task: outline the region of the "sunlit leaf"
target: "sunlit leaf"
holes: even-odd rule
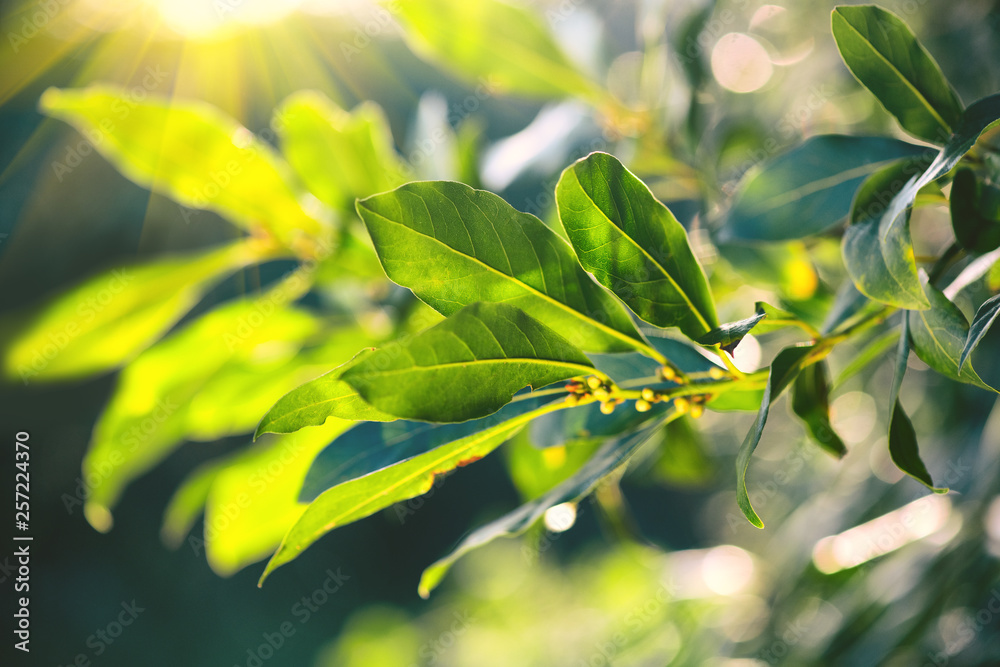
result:
[[[936,371],[947,377],[985,389],[995,391],[994,389],[982,381],[971,365],[961,364],[962,355],[970,334],[969,324],[960,309],[928,281],[926,274],[921,274],[925,290],[931,301],[931,308],[923,311],[914,311],[909,313],[909,328],[913,349],[919,358]]]
[[[212,285],[233,271],[264,256],[256,245],[240,242],[209,251],[169,257],[144,264],[115,269],[92,278],[58,297],[33,316],[26,317],[4,350],[4,370],[8,377],[20,377],[26,384],[34,380],[58,380],[107,371],[127,361],[156,341],[195,305]]]
[[[602,443],[596,439],[574,442],[568,445],[546,448],[538,447],[528,429],[524,429],[511,439],[504,447],[504,453],[511,480],[525,502],[536,499],[562,482],[582,467]]]
[[[432,488],[436,476],[477,460],[488,454],[537,416],[566,405],[560,401],[504,421],[492,427],[373,473],[341,484],[326,491],[310,504],[304,514],[288,532],[262,574],[260,584],[277,568],[295,558],[305,549],[329,531],[368,516],[395,503],[424,494]]]
[[[388,123],[380,107],[370,102],[365,102],[349,113],[317,91],[301,91],[286,99],[275,113],[275,126],[280,137],[283,154],[307,187],[318,198],[331,207],[354,215],[354,200],[392,189],[405,181],[406,168],[395,151]]]
[[[368,228],[388,278],[412,290],[421,299],[446,316],[474,302],[501,302],[521,308],[587,352],[632,351],[645,345],[622,306],[590,278],[577,261],[571,247],[535,217],[518,212],[498,196],[454,182],[410,183],[390,192],[359,201],[358,211]]]
[[[95,148],[128,178],[189,208],[212,210],[228,220],[246,229],[264,228],[286,243],[292,243],[302,234],[322,238],[325,225],[304,211],[294,188],[289,167],[269,144],[258,139],[247,129],[215,108],[202,102],[176,100],[151,95],[137,102],[128,90],[102,85],[96,85],[85,89],[73,90],[48,89],[42,96],[39,107],[47,114],[69,123],[85,136],[92,138]]]
[[[560,380],[595,372],[591,362],[564,338],[516,307],[492,303],[477,303],[463,308],[442,322],[394,347],[375,351],[344,371],[341,378],[378,410],[403,418],[439,422],[457,422],[486,416],[509,402],[515,393],[526,386],[536,389]]]
[[[792,408],[796,415],[805,423],[812,438],[821,448],[837,458],[842,458],[847,452],[846,446],[833,429],[830,419],[829,392],[829,379],[825,360],[803,368],[792,384]]]
[[[529,10],[498,0],[481,0],[474,2],[459,0],[400,0],[396,7],[410,45],[418,53],[478,85],[488,95],[504,92],[536,97],[560,97],[568,95],[596,96],[595,88],[564,55],[541,20]]]
[[[697,338],[718,325],[715,305],[702,268],[692,252],[685,230],[666,207],[654,197],[647,187],[610,154],[597,152],[579,160],[564,171],[555,189],[560,220],[584,268],[594,274],[598,281],[617,295],[641,318],[661,328],[676,326],[688,337]]]
[[[625,464],[636,452],[657,430],[662,423],[662,419],[657,419],[654,424],[607,442],[574,474],[547,493],[490,523],[477,529],[467,536],[448,555],[437,561],[424,571],[419,586],[420,597],[427,598],[432,590],[438,585],[454,562],[466,553],[499,537],[518,535],[531,527],[549,508],[564,502],[575,501],[589,494],[606,477]]]
[[[723,324],[697,339],[697,343],[707,346],[719,345],[724,350],[732,352],[743,338],[755,329],[760,333],[777,330],[788,326],[801,325],[800,321],[792,314],[763,302],[756,302],[754,315],[739,321]]]
[[[799,146],[768,162],[752,174],[742,186],[728,215],[722,233],[724,239],[776,241],[802,238],[820,233],[845,219],[850,212],[852,199],[865,178],[899,159],[926,155],[929,149],[888,138],[821,135],[809,138]]]
[[[936,63],[919,42],[902,19],[887,10],[872,5],[862,6],[841,6],[834,9],[832,15],[832,32],[845,63],[854,75],[898,121],[907,132],[933,143],[943,144],[958,123],[963,110],[962,103]]]
[[[802,369],[807,359],[814,351],[813,345],[786,348],[776,356],[771,365],[769,375],[757,416],[738,452],[736,459],[737,485],[737,502],[745,517],[756,527],[763,528],[764,524],[753,508],[747,486],[746,477],[751,457],[759,442],[772,404],[793,381]]]
[[[996,295],[983,303],[977,311],[969,330],[959,361],[959,371],[962,371],[969,357],[1000,315],[1000,295]]]

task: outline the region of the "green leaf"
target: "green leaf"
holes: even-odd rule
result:
[[[272,148],[234,120],[208,104],[151,95],[139,103],[128,90],[96,84],[86,89],[72,90],[49,89],[41,96],[40,109],[48,115],[63,120],[94,141],[95,148],[129,179],[190,208],[211,210],[237,225],[249,230],[264,228],[286,243],[294,242],[300,234],[321,237],[326,226],[303,210],[288,166]]]
[[[843,442],[833,429],[830,420],[829,393],[829,383],[827,366],[824,360],[803,368],[792,385],[792,407],[794,412],[806,425],[813,440],[824,450],[837,458],[842,458],[848,451]]]
[[[720,345],[723,349],[731,353],[743,338],[756,328],[761,333],[772,331],[788,326],[801,325],[800,321],[792,314],[763,302],[756,302],[754,315],[739,321],[724,324],[709,332],[696,340],[698,344],[706,346]]]
[[[736,457],[737,487],[737,501],[740,508],[751,524],[762,529],[764,525],[752,506],[746,484],[746,476],[750,459],[760,440],[768,415],[770,406],[797,376],[810,354],[814,352],[814,345],[785,348],[776,356],[771,365],[768,380],[756,418],[741,446]]]
[[[947,377],[993,391],[997,391],[982,381],[971,365],[961,364],[962,355],[970,330],[968,322],[959,308],[934,286],[930,284],[926,274],[921,274],[925,290],[931,300],[931,308],[927,310],[910,312],[908,318],[908,322],[913,349],[919,358],[936,371]]]
[[[892,330],[870,341],[862,350],[852,357],[851,361],[846,365],[835,381],[834,386],[839,387],[878,358],[897,343],[899,335],[898,331]]]
[[[287,98],[275,113],[275,127],[281,139],[283,154],[311,193],[330,207],[353,216],[355,199],[392,189],[406,181],[407,167],[394,150],[391,131],[382,109],[372,102],[364,102],[349,113],[318,91],[300,91]]]
[[[898,121],[908,133],[932,143],[943,144],[959,121],[964,106],[936,63],[919,42],[902,19],[887,10],[872,5],[836,7],[832,13],[832,32],[844,61],[853,74]]]
[[[713,298],[701,266],[694,256],[684,229],[669,210],[655,198],[646,186],[610,154],[597,152],[577,161],[563,172],[556,187],[556,198],[560,220],[583,267],[620,298],[642,319],[661,328],[676,326],[689,338],[697,338],[718,325]]]
[[[326,491],[310,504],[301,517],[288,532],[262,574],[259,585],[277,568],[293,560],[305,549],[331,530],[368,516],[395,503],[424,494],[432,488],[436,476],[473,462],[485,456],[512,436],[536,416],[565,407],[565,402],[558,401],[499,423],[487,429],[460,439],[405,461],[338,485]]]
[[[394,347],[378,350],[344,371],[341,379],[356,390],[364,400],[382,412],[408,419],[438,422],[457,422],[483,417],[494,412],[510,401],[514,394],[526,386],[536,389],[560,380],[596,372],[589,360],[561,336],[516,307],[495,303],[479,303],[464,307],[442,322]]]
[[[969,357],[996,320],[1000,315],[1000,295],[996,295],[983,303],[977,311],[969,330],[959,361],[959,370],[961,371]]]
[[[290,433],[308,426],[321,425],[330,417],[359,421],[391,421],[397,418],[381,412],[366,403],[341,377],[344,372],[371,354],[370,349],[359,352],[353,359],[333,370],[296,388],[281,398],[262,418],[254,434],[254,439],[265,433]]]
[[[461,439],[489,429],[496,425],[534,410],[558,398],[550,395],[536,396],[529,394],[522,394],[495,413],[484,418],[449,424],[434,424],[426,422],[399,420],[392,422],[361,422],[338,437],[316,456],[303,482],[299,498],[301,502],[311,502],[327,489],[388,467]]]
[[[422,300],[446,316],[475,302],[501,302],[521,308],[587,352],[610,352],[648,349],[622,305],[593,281],[579,264],[570,245],[533,216],[518,212],[497,195],[452,182],[423,182],[406,184],[389,193],[377,195],[358,202],[357,208],[368,229],[387,275],[393,281],[412,290]]]
[[[977,253],[987,253],[1000,247],[1000,189],[981,181],[971,169],[959,169],[954,177],[950,197],[950,209],[952,226],[958,241],[965,248]]]
[[[59,380],[84,376],[107,371],[127,361],[156,341],[195,305],[209,288],[228,274],[265,257],[255,244],[238,242],[212,250],[164,258],[145,264],[115,269],[92,278],[58,297],[37,313],[22,318],[13,336],[4,346],[4,371],[8,377],[22,379],[26,385],[31,380]]]
[[[909,161],[900,161],[873,174],[862,185],[856,196],[851,213],[852,224],[846,229],[843,239],[843,258],[849,274],[860,292],[871,299],[897,307],[914,310],[926,309],[931,305],[922,289],[917,269],[909,228],[911,206],[918,190],[915,164]]]
[[[935,487],[931,476],[919,455],[918,443],[914,429],[899,399],[899,394],[906,368],[910,350],[909,343],[910,336],[908,321],[904,316],[900,336],[894,377],[890,392],[890,414],[888,438],[888,446],[891,459],[901,471],[919,481],[936,493],[944,493],[948,490]]]
[[[595,88],[574,66],[560,49],[541,20],[529,10],[497,0],[481,0],[474,2],[459,0],[400,0],[394,12],[402,22],[408,42],[415,52],[483,88],[482,94],[511,93],[533,97],[598,96]]]
[[[583,466],[593,455],[603,442],[597,439],[578,441],[568,445],[546,448],[538,448],[527,428],[520,432],[505,445],[504,450],[508,473],[514,486],[518,491],[523,501],[530,501],[538,498],[569,477]]]
[[[741,187],[722,229],[723,240],[781,241],[801,238],[821,233],[844,219],[849,213],[853,196],[865,178],[901,158],[916,157],[926,153],[927,148],[887,138],[821,135],[809,138],[799,146],[768,162],[750,176]]]
[[[464,538],[450,553],[427,568],[422,575],[418,590],[421,597],[427,598],[432,590],[439,584],[452,564],[463,555],[499,537],[517,535],[528,529],[550,508],[561,503],[576,501],[592,492],[604,478],[621,468],[659,428],[667,418],[657,419],[654,424],[605,443],[597,453],[573,475],[547,493],[490,523],[480,527]]]

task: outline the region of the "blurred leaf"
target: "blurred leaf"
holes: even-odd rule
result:
[[[599,97],[596,87],[583,76],[562,52],[550,34],[546,25],[530,10],[497,0],[479,0],[475,2],[460,0],[399,0],[395,12],[402,22],[409,43],[416,52],[473,83],[478,83],[484,95],[492,95],[498,92],[550,98],[568,96]]]
[[[596,372],[590,361],[564,338],[516,307],[495,303],[477,303],[463,308],[435,326],[408,339],[398,346],[375,351],[344,371],[341,378],[378,410],[403,418],[437,422],[457,422],[487,416],[508,403],[516,392],[527,386],[536,389],[558,381]]]
[[[764,524],[752,507],[746,484],[746,476],[750,459],[760,440],[771,405],[798,375],[809,356],[815,351],[814,345],[785,348],[776,356],[771,365],[769,375],[757,416],[741,446],[736,458],[737,486],[737,503],[745,516],[756,528],[763,528]]]
[[[84,478],[98,480],[89,489],[85,510],[96,527],[110,527],[110,510],[126,484],[159,462],[187,436],[190,403],[207,382],[228,365],[266,354],[284,355],[286,360],[298,350],[303,340],[317,331],[318,322],[305,312],[286,308],[276,309],[263,317],[260,301],[246,299],[225,304],[191,322],[144,352],[123,370],[114,394],[98,421],[83,466]],[[245,414],[247,430],[252,429],[255,414]]]
[[[958,364],[960,373],[969,357],[1000,315],[1000,295],[996,295],[983,303],[977,311],[969,330]]]
[[[803,368],[792,384],[792,407],[794,412],[806,425],[813,440],[825,451],[839,459],[847,453],[847,447],[833,429],[830,419],[829,392],[829,381],[826,361],[821,361]]]
[[[718,249],[723,259],[741,276],[752,284],[771,286],[778,290],[783,299],[798,301],[808,300],[815,297],[820,286],[819,277],[808,252],[802,242],[795,241],[782,244],[764,244],[720,243]]]
[[[870,341],[860,352],[856,353],[837,378],[834,385],[840,386],[881,356],[897,342],[899,335],[898,331],[892,330]]]
[[[931,308],[927,310],[910,312],[908,316],[910,335],[914,351],[920,359],[937,372],[947,377],[992,391],[997,391],[982,381],[971,365],[965,365],[960,363],[967,340],[970,334],[969,325],[961,310],[928,281],[926,274],[922,273],[921,278],[924,284],[924,288],[931,301]]]
[[[801,238],[821,233],[844,219],[850,212],[852,198],[865,178],[901,158],[916,158],[927,153],[928,148],[886,138],[821,135],[809,138],[799,146],[766,163],[743,183],[727,216],[722,232],[724,240],[782,241]]]
[[[390,190],[406,181],[406,166],[395,152],[390,128],[381,108],[373,102],[364,102],[349,113],[317,91],[300,91],[287,98],[275,113],[275,126],[281,140],[283,154],[306,186],[318,199],[334,209],[353,215],[355,199]]]
[[[371,350],[363,350],[348,362],[321,376],[296,388],[281,398],[262,418],[255,432],[254,439],[265,433],[290,433],[308,426],[322,425],[329,417],[360,421],[393,421],[396,417],[381,412],[366,403],[341,377],[344,372],[370,355]]]
[[[845,265],[859,291],[869,298],[897,307],[914,310],[926,309],[931,304],[921,288],[909,228],[911,205],[918,189],[915,185],[914,165],[908,161],[901,161],[875,172],[863,183],[854,201],[851,214],[851,223],[843,236],[843,254]]]
[[[204,464],[188,475],[174,493],[165,511],[161,528],[161,538],[166,545],[173,549],[179,548],[203,511],[215,479],[232,462],[228,456]]]
[[[452,442],[415,457],[331,488],[316,498],[286,535],[261,576],[259,586],[277,568],[296,558],[301,552],[329,531],[368,516],[395,503],[424,494],[432,488],[436,476],[473,462],[487,455],[538,415],[565,407],[565,402],[558,401],[501,422],[487,429]]]
[[[300,502],[311,502],[327,489],[388,467],[448,444],[491,428],[505,421],[532,411],[554,400],[551,395],[539,396],[524,394],[488,417],[451,424],[434,424],[426,422],[399,420],[392,422],[360,422],[332,442],[316,456],[306,476],[300,494]]]
[[[475,530],[464,538],[448,555],[437,561],[424,571],[418,589],[421,597],[427,598],[432,590],[439,584],[452,564],[463,555],[499,537],[518,535],[528,529],[550,508],[561,503],[576,501],[592,492],[603,479],[625,464],[654,433],[663,421],[658,418],[654,424],[607,442],[573,475],[539,498],[522,506],[498,519]]]
[[[697,338],[718,325],[714,302],[701,266],[693,254],[685,230],[666,207],[655,198],[646,186],[610,154],[596,152],[578,161],[563,172],[556,187],[556,198],[561,222],[583,267],[620,298],[641,318],[661,328],[676,326],[689,338]]]
[[[919,42],[902,19],[885,9],[870,6],[841,6],[834,9],[832,15],[832,32],[845,63],[854,75],[898,121],[907,132],[932,143],[943,144],[961,118],[963,105],[936,63]]]
[[[359,201],[358,210],[367,227],[389,279],[412,290],[419,298],[443,314],[450,315],[462,307],[477,302],[502,302],[521,308],[587,352],[631,351],[645,346],[623,307],[592,280],[578,263],[570,246],[535,217],[516,211],[499,196],[452,182],[423,182],[404,185],[394,191]]]
[[[230,273],[265,257],[264,252],[255,244],[238,242],[212,250],[160,259],[150,263],[117,269],[98,275],[58,297],[21,327],[14,340],[5,345],[4,368],[8,377],[19,377],[27,384],[29,379],[60,380],[107,371],[127,361],[156,341],[192,308],[210,287]]]
[[[909,344],[910,336],[908,319],[904,317],[901,330],[894,376],[890,391],[890,414],[888,438],[888,447],[891,459],[901,471],[919,481],[935,492],[946,492],[948,489],[940,489],[934,486],[932,478],[920,456],[916,434],[910,421],[899,399],[899,394],[906,368],[910,350]]]
[[[981,181],[971,169],[959,169],[954,177],[950,197],[950,210],[953,230],[959,243],[965,248],[977,253],[987,253],[1000,247],[1000,189]]]
[[[189,208],[212,210],[240,227],[250,230],[264,228],[286,244],[293,244],[301,234],[322,238],[324,225],[302,209],[288,166],[268,144],[258,139],[248,130],[210,105],[196,101],[183,101],[151,96],[138,103],[127,90],[97,84],[86,89],[72,90],[49,89],[41,96],[40,109],[48,115],[63,120],[91,139],[98,150],[126,177]]]
[[[702,484],[710,480],[714,472],[713,462],[705,452],[705,445],[700,433],[692,426],[692,420],[683,418],[669,421],[662,427],[663,442],[653,471],[658,478],[673,486],[687,487]]]
[[[520,432],[507,443],[504,449],[509,474],[522,499],[528,501],[539,497],[569,477],[585,464],[601,444],[598,439],[576,441],[571,444],[541,449],[534,441],[526,428]]]

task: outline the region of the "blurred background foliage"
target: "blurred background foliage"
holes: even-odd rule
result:
[[[940,377],[913,357],[902,398],[921,438],[922,456],[950,495],[935,498],[895,469],[884,450],[891,354],[854,374],[850,366],[861,348],[835,354],[833,416],[851,453],[838,463],[820,453],[791,418],[775,413],[757,454],[750,497],[769,520],[765,532],[750,527],[735,508],[732,460],[752,415],[708,413],[695,427],[683,419],[664,428],[664,443],[578,506],[560,506],[523,538],[499,541],[465,559],[428,603],[413,594],[420,571],[470,528],[549,488],[585,459],[594,442],[537,450],[528,429],[496,455],[444,477],[431,493],[337,531],[258,590],[259,565],[304,507],[295,501],[309,462],[347,424],[343,421],[250,443],[249,434],[273,400],[368,345],[425,327],[437,317],[386,282],[353,214],[353,199],[415,179],[454,179],[498,192],[515,207],[554,223],[552,189],[563,166],[595,149],[619,155],[683,221],[710,276],[723,322],[741,318],[754,299],[779,303],[810,322],[826,313],[844,276],[836,237],[759,245],[711,242],[709,235],[748,169],[818,133],[905,135],[842,65],[829,32],[831,2],[537,0],[482,24],[477,2],[372,3],[352,0],[198,2],[45,0],[4,5],[0,57],[0,271],[5,373],[2,401],[5,431],[31,431],[35,549],[32,607],[37,632],[30,664],[71,664],[81,653],[94,664],[357,665],[989,665],[1000,661],[1000,414],[991,395]],[[967,103],[1000,90],[1000,5],[984,0],[946,2],[883,2],[907,20]],[[947,210],[927,205],[913,215],[917,255],[937,255],[948,242]],[[112,140],[97,155],[86,139],[109,117],[148,158],[145,166],[117,158]],[[92,640],[133,598],[144,611],[112,644]],[[768,360],[794,333],[741,345],[744,365]],[[999,378],[997,331],[980,346],[978,371],[995,386]],[[1000,280],[995,272],[956,297],[968,314]],[[62,333],[74,343],[34,368],[34,354]],[[513,38],[534,42],[544,58],[522,61],[505,45]],[[231,146],[260,158],[226,174]],[[80,333],[59,330],[59,309],[80,316]],[[183,173],[191,163],[222,165],[201,181]]]

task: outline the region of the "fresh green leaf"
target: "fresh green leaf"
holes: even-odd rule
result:
[[[723,324],[696,340],[698,344],[706,346],[720,345],[723,349],[731,353],[745,336],[755,329],[762,333],[772,331],[789,326],[801,325],[800,321],[792,314],[763,302],[756,302],[754,315],[739,321]]]
[[[478,83],[484,95],[511,93],[534,97],[561,97],[569,95],[596,96],[595,87],[580,73],[559,48],[542,21],[529,10],[497,0],[481,0],[474,2],[459,0],[402,0],[396,4],[396,13],[403,25],[408,42],[415,52],[441,65],[472,83]]]
[[[202,102],[183,101],[151,95],[142,101],[136,101],[128,90],[97,84],[86,89],[72,90],[49,89],[41,97],[40,108],[47,115],[64,120],[86,136],[101,138],[93,144],[126,177],[189,208],[212,210],[240,227],[250,230],[262,227],[286,243],[292,243],[302,234],[323,237],[325,225],[302,209],[288,165],[267,143],[258,139],[247,129],[215,108]]]
[[[376,351],[345,370],[341,377],[370,404],[382,412],[408,419],[438,422],[457,422],[483,417],[494,412],[510,401],[514,394],[526,386],[536,389],[560,380],[596,372],[591,362],[564,338],[516,307],[495,303],[479,303],[464,307],[442,322],[396,346]]]
[[[960,373],[971,354],[996,320],[1000,315],[1000,295],[996,295],[983,303],[977,311],[969,330],[958,364]]]
[[[1000,246],[1000,189],[981,181],[971,169],[959,169],[954,177],[950,197],[950,209],[952,225],[957,239],[965,249],[978,253],[988,253]]]
[[[871,5],[861,6],[838,6],[832,12],[832,32],[844,61],[854,75],[898,121],[908,133],[932,143],[943,144],[958,123],[964,106],[936,63],[919,42],[902,19],[887,10]]]
[[[407,167],[394,150],[392,135],[382,109],[372,102],[364,102],[349,113],[317,91],[300,91],[287,98],[275,113],[275,127],[281,139],[283,154],[312,194],[334,209],[353,215],[355,199],[392,189],[406,181]]]
[[[300,502],[311,502],[327,489],[399,463],[461,439],[489,429],[503,422],[537,409],[559,397],[524,394],[488,417],[451,424],[434,424],[426,422],[399,420],[392,422],[366,422],[358,424],[338,437],[317,455],[306,476],[299,496]]]
[[[901,158],[917,157],[926,153],[927,148],[887,138],[821,135],[809,138],[799,146],[765,164],[745,181],[726,219],[722,234],[724,240],[782,241],[801,238],[821,233],[841,221],[849,214],[852,198],[865,178]]]
[[[560,220],[583,267],[620,298],[641,318],[661,328],[676,326],[688,337],[697,338],[718,325],[715,307],[703,270],[692,252],[685,230],[666,207],[656,199],[646,186],[610,154],[597,152],[579,160],[564,171],[556,187],[556,198]]]
[[[536,446],[528,429],[524,429],[506,444],[503,451],[511,481],[524,501],[530,501],[540,497],[580,469],[592,456],[604,442],[597,439],[573,442],[572,444],[546,448]]]
[[[931,308],[927,310],[910,312],[908,317],[910,334],[913,348],[919,358],[936,371],[947,377],[993,391],[997,391],[982,381],[971,365],[961,364],[962,354],[970,334],[969,324],[960,309],[935,287],[930,284],[926,274],[921,274],[925,291],[931,299]]]
[[[659,428],[664,420],[658,418],[654,424],[607,442],[580,470],[547,493],[490,523],[480,527],[467,536],[446,556],[438,560],[424,571],[418,589],[421,597],[427,598],[432,590],[438,585],[454,562],[466,553],[499,537],[517,535],[528,529],[550,508],[561,503],[575,501],[591,493],[604,478],[623,466]]]
[[[501,302],[520,307],[585,351],[600,352],[630,351],[647,348],[621,304],[596,284],[578,263],[570,245],[535,217],[518,212],[496,195],[453,182],[409,183],[391,192],[374,196],[357,203],[358,211],[367,226],[388,278],[412,290],[418,297],[443,314],[450,315],[462,307],[477,302]]]
[[[736,460],[737,484],[737,501],[740,508],[751,524],[762,529],[765,525],[753,509],[746,484],[746,476],[750,459],[760,440],[768,415],[770,406],[798,375],[806,361],[815,349],[814,345],[785,348],[776,356],[771,365],[769,375],[757,416],[739,450]]]
[[[261,576],[259,586],[277,568],[295,558],[305,549],[331,530],[368,516],[395,503],[424,494],[432,488],[436,476],[473,462],[487,455],[513,435],[534,418],[547,412],[565,407],[566,403],[559,401],[518,416],[415,457],[329,489],[316,498],[286,535]]]
[[[824,450],[837,458],[842,458],[848,451],[843,442],[833,429],[830,419],[829,392],[829,382],[826,361],[821,361],[802,369],[792,385],[792,407],[794,412],[806,425],[813,440]]]
[[[391,421],[397,418],[381,412],[366,403],[341,377],[346,370],[360,362],[370,354],[371,350],[363,350],[348,362],[316,379],[298,387],[281,398],[263,417],[255,432],[254,439],[265,433],[291,433],[307,426],[321,425],[330,417],[359,421]]]
[[[156,341],[195,305],[209,288],[228,274],[263,257],[255,245],[239,242],[212,250],[160,259],[150,263],[117,269],[99,275],[58,297],[33,316],[25,317],[8,343],[4,345],[4,371],[9,378],[19,377],[26,384],[32,380],[61,380],[107,371],[127,361]]]
[[[909,228],[911,206],[918,190],[914,164],[909,161],[900,161],[876,172],[863,183],[854,201],[851,215],[852,223],[845,232],[843,239],[843,258],[847,269],[859,291],[867,297],[896,307],[914,310],[927,309],[930,304],[920,285]]]
[[[948,490],[935,487],[931,476],[919,455],[919,449],[915,431],[899,399],[899,394],[906,368],[910,350],[909,342],[910,338],[908,320],[904,316],[900,336],[894,377],[890,392],[890,417],[888,437],[888,446],[891,459],[901,471],[919,481],[935,492],[945,492]]]

